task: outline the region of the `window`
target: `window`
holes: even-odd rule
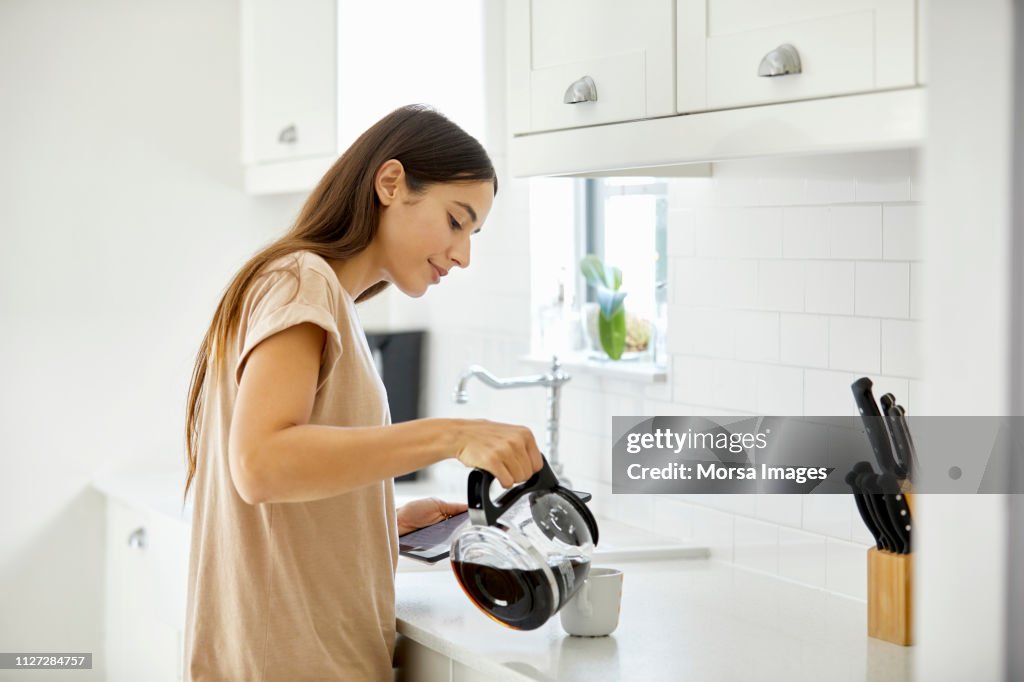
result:
[[[667,180],[646,177],[584,179],[537,178],[530,181],[531,283],[534,317],[533,352],[541,356],[556,352],[564,358],[571,352],[583,358],[607,360],[596,338],[596,292],[586,285],[578,264],[586,254],[595,254],[608,264],[618,267],[623,273],[621,290],[627,292],[625,303],[628,319],[635,318],[630,342],[649,336],[646,351],[627,350],[622,359],[665,366],[664,336],[668,265],[666,249],[667,233]]]
[[[657,320],[663,313],[666,302],[667,262],[666,245],[667,185],[664,181],[652,178],[602,178],[582,180],[584,187],[583,251],[576,260],[588,253],[595,253],[606,263],[619,267],[623,273],[622,289],[627,291],[626,308],[632,314],[650,321]],[[592,289],[588,288],[586,301],[597,301]]]

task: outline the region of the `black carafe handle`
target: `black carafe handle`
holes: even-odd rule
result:
[[[543,467],[526,481],[507,490],[494,501],[490,496],[490,487],[496,476],[483,469],[473,469],[468,476],[467,503],[471,522],[476,525],[491,525],[525,493],[537,490],[556,490],[559,486],[559,481],[545,458],[542,456]]]

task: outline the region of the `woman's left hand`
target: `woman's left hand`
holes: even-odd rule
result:
[[[397,517],[398,531],[400,535],[437,523],[467,510],[467,505],[463,503],[446,502],[436,498],[432,497],[412,501],[397,509]]]

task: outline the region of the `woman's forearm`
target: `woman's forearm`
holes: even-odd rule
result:
[[[248,501],[252,503],[313,501],[338,495],[373,482],[407,473],[455,455],[460,419],[420,419],[387,426],[371,427],[340,427],[320,425],[297,425],[280,430],[265,440],[248,462],[247,479],[256,483]]]

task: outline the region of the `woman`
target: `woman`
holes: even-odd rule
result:
[[[471,237],[486,219],[498,187],[494,167],[479,142],[427,106],[397,109],[365,132],[336,162],[309,197],[290,232],[258,253],[234,276],[221,301],[197,356],[187,408],[188,475],[184,495],[195,484],[185,649],[186,680],[390,680],[395,631],[394,586],[398,535],[464,511],[465,505],[428,499],[394,510],[392,478],[453,456],[467,466],[490,470],[506,488],[540,470],[541,456],[529,429],[483,420],[423,419],[391,425],[386,397],[354,308],[392,284],[408,296],[419,297],[453,267],[469,267]]]

